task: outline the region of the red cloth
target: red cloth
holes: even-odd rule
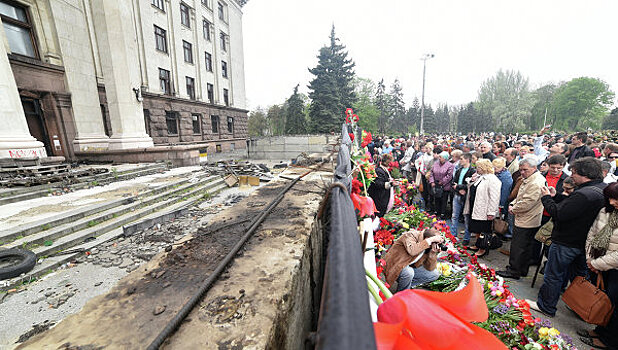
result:
[[[557,184],[559,180],[562,175],[562,171],[557,177],[552,177],[549,172],[548,172],[546,176],[546,180],[548,187],[552,187],[556,188]],[[550,216],[548,212],[544,210],[543,212],[543,216]]]

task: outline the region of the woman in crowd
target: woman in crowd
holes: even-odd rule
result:
[[[594,273],[601,273],[605,286],[606,292],[614,306],[618,306],[618,183],[610,183],[603,191],[606,201],[606,205],[599,213],[588,234],[586,244],[587,266]],[[618,307],[615,307],[609,323],[605,326],[598,326],[593,330],[579,330],[580,339],[587,345],[602,349],[618,349]]]
[[[391,153],[388,153],[381,156],[380,164],[376,169],[376,178],[369,187],[368,193],[373,200],[379,213],[378,214],[379,217],[383,217],[392,207],[394,199],[392,186],[397,184],[393,182],[393,180],[387,167],[389,163],[393,161],[393,157]]]
[[[492,153],[495,155],[500,157],[503,156],[506,149],[506,147],[504,143],[499,141],[498,142],[494,142],[492,146]]]
[[[444,151],[439,154],[438,160],[434,162],[429,180],[434,194],[436,206],[436,215],[442,219],[446,219],[447,201],[450,195],[451,186],[454,170],[454,164],[448,161],[449,156],[448,152]]]
[[[494,174],[494,168],[491,162],[487,159],[479,159],[476,166],[477,172],[471,179],[469,186],[467,198],[463,213],[471,215],[469,225],[469,231],[478,237],[482,234],[490,234],[492,222],[499,212],[499,206],[501,186],[501,182]],[[488,250],[471,248],[471,250],[477,250],[476,256],[483,256],[487,254]]]
[[[570,195],[575,189],[576,186],[574,181],[572,177],[569,176],[564,179],[562,187],[563,189],[563,195],[566,196]]]
[[[506,159],[499,157],[493,160],[492,163],[493,164],[496,177],[500,180],[501,184],[499,207],[502,214],[505,214],[507,206],[509,196],[513,183],[513,179],[511,174],[506,168]]]

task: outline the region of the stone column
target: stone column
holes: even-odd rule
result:
[[[133,8],[132,1],[120,0],[99,0],[92,2],[95,26],[104,79],[108,107],[113,133],[109,141],[109,149],[128,149],[152,147],[154,142],[146,133],[144,122],[141,92],[141,76],[133,11],[139,10]]]
[[[36,140],[30,133],[13,73],[8,59],[6,41],[3,27],[0,24],[0,134],[0,158],[45,157],[47,157],[43,143]]]

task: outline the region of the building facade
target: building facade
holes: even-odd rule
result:
[[[247,132],[247,114],[245,100],[241,5],[233,0],[0,0],[0,44],[0,122],[0,158],[53,155],[76,159],[131,161],[146,161],[170,159],[179,164],[191,164],[198,161],[200,152],[214,153],[246,148]]]

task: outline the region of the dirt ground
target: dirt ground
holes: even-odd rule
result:
[[[192,238],[168,252],[163,252],[119,282],[111,291],[88,302],[80,313],[69,317],[49,331],[38,335],[21,345],[18,349],[124,349],[145,348],[196,291],[204,279],[210,275],[218,263],[238,241],[248,227],[251,219],[258,215],[281,190],[288,181],[262,187],[233,207],[214,217],[210,223],[195,230],[192,234]],[[303,244],[310,230],[308,207],[314,214],[325,189],[323,180],[300,181],[268,217],[264,223],[242,249],[233,265],[235,270],[240,264],[239,259],[248,259],[236,273],[245,277],[245,287],[225,293],[222,285],[231,282],[230,270],[225,271],[215,286],[219,292],[215,296],[207,294],[213,301],[203,305],[185,321],[189,326],[198,325],[204,315],[210,315],[203,322],[230,322],[238,317],[238,310],[244,308],[247,315],[262,312],[271,317],[276,311],[268,311],[268,306],[273,307],[273,288],[284,294],[284,285],[277,286],[278,277],[270,271],[277,270],[277,274],[284,274],[287,268],[278,261],[280,255],[300,259],[297,248]],[[204,344],[206,334],[201,334],[194,339],[183,337],[183,344],[170,348],[194,348],[190,345]],[[268,294],[258,288],[260,284],[270,285]],[[262,339],[268,335],[268,330],[262,332]],[[309,221],[301,219],[308,216]]]

